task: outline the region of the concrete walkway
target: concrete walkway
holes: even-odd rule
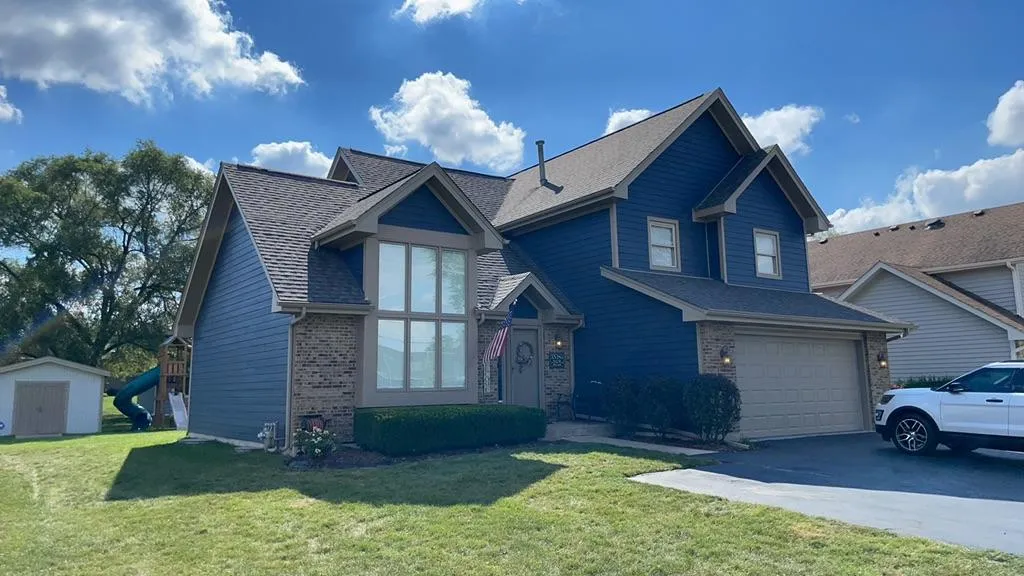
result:
[[[562,439],[573,442],[602,444],[619,447],[659,452],[676,455],[695,456],[711,454],[715,453],[714,451],[636,441],[600,436],[570,436]]]

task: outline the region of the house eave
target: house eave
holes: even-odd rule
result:
[[[550,219],[554,219],[564,214],[613,198],[625,198],[626,191],[622,188],[609,187],[587,195],[566,204],[560,205],[507,222],[495,225],[498,231],[504,233],[530,226],[541,225]]]
[[[338,303],[313,303],[297,301],[284,301],[276,303],[272,311],[277,312],[296,314],[304,312],[309,313],[356,315],[367,315],[376,308],[370,303],[362,304]]]

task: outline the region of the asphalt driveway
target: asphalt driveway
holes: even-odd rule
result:
[[[856,434],[768,442],[756,451],[714,454],[719,463],[698,469],[669,471],[637,476],[636,481],[757,504],[775,506],[810,515],[958,544],[1024,555],[1024,455],[982,450],[968,456],[956,456],[943,449],[929,457],[912,457],[901,454],[874,434]]]

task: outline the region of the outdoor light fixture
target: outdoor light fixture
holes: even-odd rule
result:
[[[564,344],[562,337],[558,334],[556,334],[554,341],[554,345],[556,349],[562,349]]]
[[[733,360],[728,347],[726,345],[721,349],[720,354],[721,360],[723,365],[727,366],[731,365]]]
[[[879,352],[877,356],[877,360],[880,368],[887,368],[888,364],[887,358],[884,352]]]

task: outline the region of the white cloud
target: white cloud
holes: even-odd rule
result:
[[[332,163],[333,159],[316,150],[310,142],[285,141],[287,142],[279,142],[263,143],[256,146],[251,150],[253,165],[289,172],[319,177],[325,177]]]
[[[858,124],[862,121],[858,114],[854,113],[849,113],[844,116],[845,120],[852,124]]]
[[[756,116],[743,115],[742,119],[760,145],[765,146],[777,144],[788,154],[807,154],[812,150],[806,140],[815,126],[824,116],[824,111],[819,107],[790,104],[777,109],[769,109]]]
[[[470,97],[470,82],[448,73],[439,72],[425,73],[413,80],[404,80],[389,105],[382,107],[372,106],[369,111],[370,118],[389,145],[403,145],[409,142],[416,142],[430,150],[437,159],[443,163],[458,165],[465,161],[499,171],[505,171],[516,167],[522,163],[525,132],[510,122],[495,123],[478,103]]]
[[[1024,145],[1024,81],[1018,79],[1010,89],[999,97],[997,105],[987,118],[987,125],[989,132],[987,141],[991,145],[1017,146]]]
[[[889,225],[910,220],[933,217],[1011,203],[1024,200],[1022,184],[1024,180],[1024,148],[1010,154],[982,160],[951,170],[908,171],[897,180],[894,193],[881,203],[864,200],[858,208],[837,210],[828,217],[839,232],[848,232]]]
[[[7,90],[5,86],[0,85],[0,123],[9,122],[20,123],[23,116],[21,110],[13,105],[7,98]]]
[[[211,158],[204,162],[200,162],[193,157],[185,155],[184,159],[188,167],[193,170],[205,173],[210,175],[214,175],[214,167],[216,166],[216,162]]]
[[[71,2],[34,0],[30,2],[4,2],[3,16],[0,20],[0,75],[35,83],[42,88],[57,84],[75,84],[98,92],[117,93],[134,103],[149,103],[155,91],[171,95],[171,83],[197,95],[207,95],[220,85],[279,93],[303,83],[298,69],[271,51],[256,52],[252,36],[234,28],[230,14],[221,0],[78,0]]]
[[[404,0],[402,6],[395,11],[395,17],[408,14],[417,24],[425,24],[435,20],[448,18],[460,15],[470,16],[473,10],[482,4],[484,0]]]
[[[619,110],[609,111],[609,115],[604,133],[606,135],[645,119],[653,113],[647,109],[617,109]]]
[[[384,147],[385,153],[387,156],[398,157],[405,157],[408,151],[407,146],[403,145],[391,145],[385,144]]]

